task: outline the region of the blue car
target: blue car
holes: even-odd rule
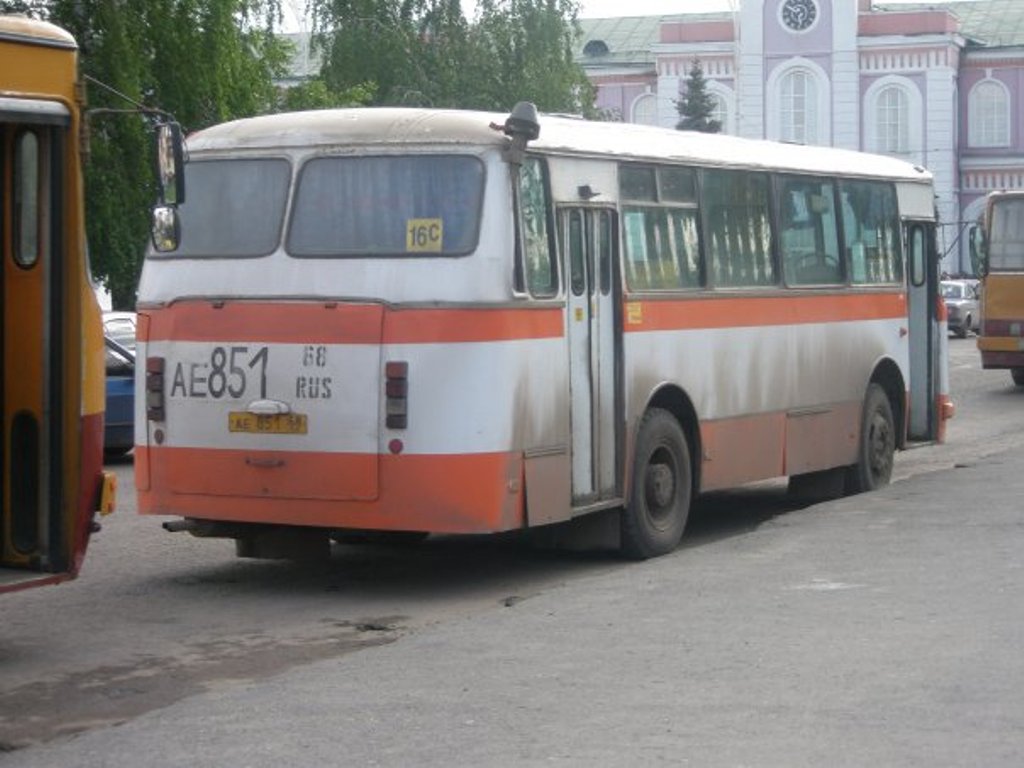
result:
[[[106,402],[104,452],[108,458],[122,456],[130,451],[134,444],[134,374],[135,370],[134,341],[134,321],[130,340],[117,332],[121,319],[116,323],[105,319],[106,387]]]

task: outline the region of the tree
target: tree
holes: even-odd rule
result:
[[[573,58],[577,8],[575,0],[481,0],[473,23],[465,18],[459,0],[311,0],[316,44],[324,54],[322,77],[330,91],[370,84],[376,93],[374,104],[506,110],[520,100],[533,100],[541,110],[589,113],[593,107],[593,88]]]
[[[281,92],[276,105],[277,111],[296,111],[361,106],[371,104],[375,97],[374,87],[365,85],[357,85],[339,92],[330,90],[322,79],[314,78],[298,85],[287,88]]]
[[[80,70],[87,81],[89,146],[85,154],[86,222],[93,275],[110,289],[115,308],[133,307],[135,291],[149,232],[149,213],[156,190],[152,170],[151,116],[112,113],[141,105],[159,108],[173,114],[186,130],[200,129],[217,122],[273,110],[280,99],[273,81],[284,72],[289,55],[286,43],[273,33],[280,15],[278,0],[5,0],[0,0],[0,9],[13,10],[16,5],[65,28],[75,36],[80,48]]]
[[[676,127],[680,130],[690,130],[708,133],[718,133],[722,127],[720,121],[712,119],[716,107],[715,98],[707,91],[707,83],[699,61],[694,59],[686,81],[686,90],[681,99],[676,102],[678,112],[681,118]]]
[[[573,47],[579,31],[577,22],[578,4],[573,0],[479,0],[479,16],[475,31],[479,57],[476,63],[484,77],[478,79],[478,89],[470,106],[506,110],[522,99],[532,101],[543,111],[582,114],[589,117],[594,115],[594,90],[582,69],[574,60]]]

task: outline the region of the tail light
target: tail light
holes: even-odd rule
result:
[[[145,377],[147,419],[151,421],[165,421],[164,367],[165,361],[163,357],[147,357],[146,362],[146,379]]]
[[[390,429],[406,429],[408,417],[407,401],[408,389],[408,363],[403,361],[388,361],[385,365],[386,425]]]

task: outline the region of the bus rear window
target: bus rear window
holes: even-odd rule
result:
[[[398,156],[326,157],[310,160],[300,173],[287,242],[288,253],[298,257],[371,256],[453,256],[469,254],[477,246],[483,196],[484,166],[477,158],[465,155],[404,155]]]
[[[179,248],[165,255],[181,257],[240,257],[263,256],[273,252],[279,245],[290,179],[290,167],[287,161],[279,158],[194,161],[186,164],[187,201],[180,206],[181,236]]]

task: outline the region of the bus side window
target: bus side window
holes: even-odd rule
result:
[[[13,253],[16,263],[23,268],[30,268],[38,262],[39,254],[41,173],[40,168],[40,143],[37,134],[31,131],[23,131],[17,136],[13,172],[13,200],[14,206]]]
[[[843,181],[840,192],[845,248],[850,261],[851,279],[852,284],[881,284],[902,282],[903,276],[896,196],[891,184],[883,182],[861,181]]]
[[[734,171],[708,170],[703,175],[703,206],[705,210],[709,265],[715,287],[740,287],[773,285],[777,283],[771,249],[772,235],[769,202],[769,183],[767,174]]]
[[[779,181],[779,198],[780,244],[785,281],[789,286],[840,284],[843,279],[838,240],[837,220],[834,202],[835,197],[832,183],[815,179],[795,177],[781,177]]]
[[[624,241],[626,256],[626,276],[630,287],[639,290],[673,290],[699,288],[701,283],[700,255],[698,238],[696,196],[696,174],[692,168],[662,166],[654,167],[622,165],[620,169],[620,197],[629,203],[623,207]]]
[[[518,171],[518,184],[517,195],[519,207],[518,223],[520,230],[519,244],[521,252],[518,257],[525,275],[525,287],[531,295],[538,297],[550,297],[556,295],[558,290],[558,281],[554,249],[551,242],[550,205],[545,165],[541,159],[527,156]],[[522,289],[521,284],[516,287]]]

